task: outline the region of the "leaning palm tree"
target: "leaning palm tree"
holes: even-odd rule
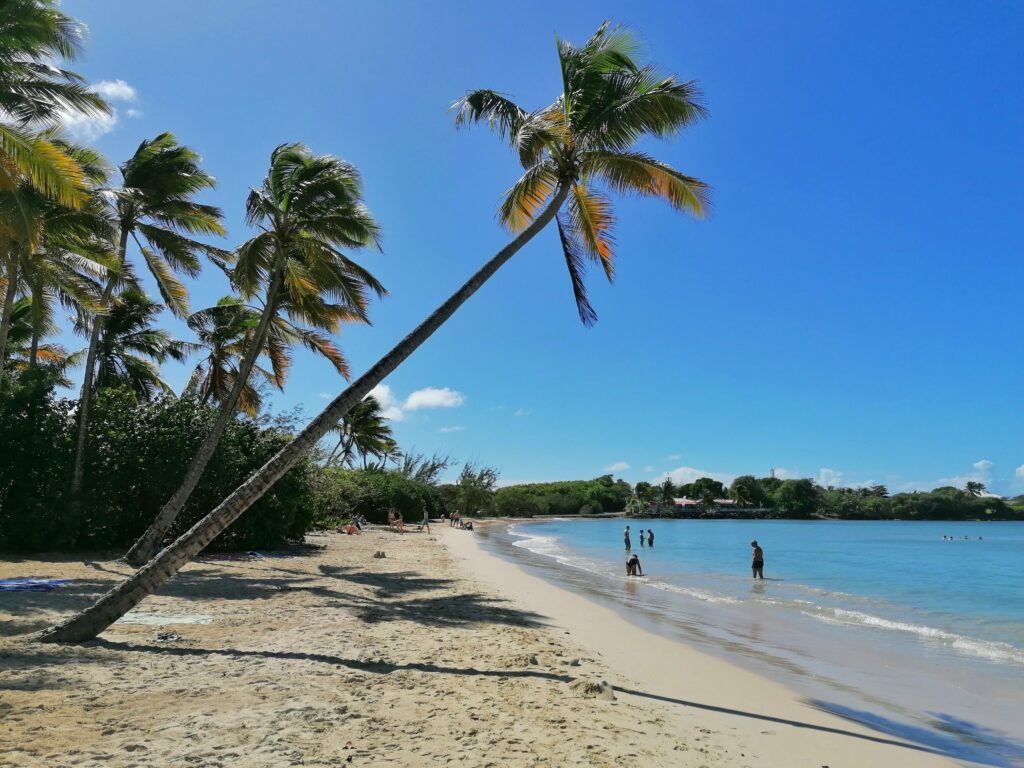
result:
[[[626,31],[604,24],[582,48],[557,40],[564,93],[549,107],[529,113],[493,91],[473,91],[456,104],[458,124],[486,121],[511,140],[527,170],[508,193],[501,207],[501,219],[518,233],[513,239],[412,332],[328,405],[305,429],[219,505],[130,578],[122,582],[87,609],[39,635],[43,641],[77,641],[91,639],[167,581],[255,502],[344,416],[421,345],[505,263],[552,220],[569,199],[568,217],[557,225],[583,320],[589,318],[579,270],[585,258],[595,258],[610,272],[613,252],[609,232],[611,213],[605,198],[597,196],[596,186],[603,182],[613,191],[659,197],[678,209],[700,216],[706,210],[708,189],[703,183],[631,148],[644,135],[668,137],[705,116],[695,85],[661,75],[637,61],[635,41]]]
[[[238,377],[238,364],[251,344],[254,330],[259,321],[259,313],[246,305],[238,297],[224,297],[214,306],[193,313],[186,322],[198,337],[197,346],[206,353],[198,362],[183,392],[187,396],[196,397],[203,404],[223,404],[228,398]],[[262,408],[262,397],[259,386],[247,381],[239,393],[238,409],[249,416],[256,416]],[[283,361],[274,356],[273,351],[264,349],[264,355],[270,354],[271,370],[258,365],[253,365],[252,374],[262,383],[283,385],[283,374],[277,373],[283,366]]]
[[[124,291],[115,298],[103,322],[103,330],[96,352],[97,370],[95,384],[97,389],[124,386],[129,388],[140,401],[150,401],[160,394],[172,394],[174,390],[162,379],[159,365],[169,360],[183,362],[194,349],[196,345],[174,339],[167,330],[155,325],[164,307],[151,299],[139,288],[133,287]],[[77,325],[75,331],[87,336],[92,329],[87,326]]]
[[[200,168],[200,158],[194,150],[179,144],[172,134],[164,133],[140,144],[133,156],[119,168],[123,184],[119,187],[98,189],[97,194],[108,206],[113,225],[114,264],[100,299],[101,308],[107,309],[126,265],[129,240],[134,241],[168,309],[179,318],[188,315],[187,291],[176,275],[177,271],[194,277],[200,270],[199,254],[205,254],[216,261],[224,256],[224,251],[195,240],[189,235],[225,235],[221,211],[215,207],[194,202],[195,195],[215,185],[215,179]],[[77,506],[83,476],[85,451],[98,345],[103,332],[103,317],[100,313],[93,323],[87,351],[78,414],[78,433],[71,482],[71,506]]]
[[[101,97],[91,91],[80,76],[55,64],[60,59],[72,60],[77,53],[83,33],[83,26],[60,11],[56,0],[5,0],[0,5],[0,189],[14,190],[26,180],[43,195],[66,206],[76,207],[86,200],[86,178],[76,161],[47,134],[38,132],[39,128],[57,126],[66,115],[77,113],[92,116],[109,113],[109,107]]]
[[[335,333],[343,321],[367,322],[368,293],[385,294],[383,285],[342,251],[378,244],[379,227],[362,201],[362,183],[357,169],[332,155],[315,156],[302,144],[284,144],[273,150],[269,171],[260,189],[251,191],[246,203],[247,223],[262,230],[237,250],[232,280],[246,297],[263,294],[263,310],[246,354],[241,358],[231,390],[223,400],[218,418],[193,458],[178,489],[164,505],[151,525],[125,556],[130,564],[140,566],[152,557],[200,479],[238,403],[255,364],[267,341],[275,342],[283,317]],[[325,355],[342,375],[348,378],[348,364],[335,347],[312,331],[304,331],[305,345]]]
[[[239,297],[224,297],[214,306],[192,313],[187,322],[198,338],[197,346],[206,352],[195,368],[185,388],[185,394],[197,397],[203,404],[215,404],[222,407],[229,401],[239,376],[240,365],[252,343],[262,315],[262,309],[245,304]],[[262,397],[259,386],[254,385],[253,379],[283,391],[291,361],[291,348],[300,344],[341,365],[345,359],[331,340],[317,330],[303,327],[278,314],[272,319],[264,339],[262,353],[269,363],[269,369],[256,363],[252,366],[249,379],[239,391],[237,409],[248,416],[256,416],[262,407]]]
[[[363,467],[366,468],[368,457],[373,456],[380,457],[389,447],[389,441],[393,442],[391,427],[383,414],[381,403],[371,394],[351,409],[330,431],[338,436],[338,442],[327,459],[328,465],[353,466],[357,454],[364,457]]]

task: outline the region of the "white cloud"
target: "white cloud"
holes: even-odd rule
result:
[[[976,462],[972,465],[974,469],[983,474],[987,474],[994,467],[994,463],[989,460],[983,459]]]
[[[1024,463],[1016,468],[1015,473],[1016,478],[1024,478]]]
[[[843,473],[839,471],[828,468],[820,468],[817,480],[818,484],[826,488],[830,486],[837,487],[842,486],[842,481]]]
[[[643,467],[643,472],[647,473],[654,472],[655,468],[651,465],[647,465]]]
[[[519,407],[514,414],[515,417],[524,417],[532,414],[534,411],[527,409]]]
[[[658,476],[655,482],[662,482],[667,478],[671,479],[674,484],[679,485],[691,483],[700,478],[705,477],[720,481],[726,485],[730,484],[736,475],[727,473],[715,472],[684,466],[682,466]]]
[[[622,472],[629,469],[630,465],[623,461],[619,461],[604,467],[604,471],[610,473]]]
[[[440,433],[450,433],[466,431],[464,426],[447,426],[445,427],[441,427],[439,430]]]
[[[114,103],[135,103],[137,99],[137,91],[122,79],[98,81],[90,86],[90,90],[105,98],[111,105],[109,114],[88,115],[78,112],[65,112],[60,119],[67,134],[74,139],[90,142],[114,130],[119,121],[119,112]],[[130,118],[136,118],[142,115],[141,111],[133,107],[126,109],[126,115]]]
[[[461,406],[465,400],[464,395],[447,387],[441,388],[427,387],[410,393],[402,408],[407,411],[412,411],[427,408],[447,408]]]
[[[380,402],[384,418],[396,421],[403,421],[409,412],[433,408],[449,408],[461,406],[465,401],[464,395],[447,387],[443,388],[428,387],[414,391],[403,401],[397,398],[391,388],[385,384],[378,384],[369,394],[374,397]],[[458,431],[454,429],[449,431]]]
[[[112,131],[118,121],[116,111],[111,114],[104,114],[92,116],[79,113],[66,113],[61,118],[61,124],[65,132],[72,138],[83,141],[90,142]]]
[[[326,392],[322,392],[317,396],[321,399],[328,400],[332,399],[332,395]]]
[[[137,98],[137,91],[125,81],[121,79],[114,80],[102,80],[93,84],[90,88],[93,92],[101,96],[108,101],[115,101],[134,102]]]
[[[774,467],[773,469],[775,477],[782,480],[793,479],[798,479],[798,472],[784,468],[778,467]]]
[[[369,394],[377,399],[381,406],[382,414],[384,418],[396,421],[400,421],[404,419],[405,415],[398,400],[395,397],[390,387],[385,384],[378,384]]]
[[[682,458],[681,454],[671,454],[666,457],[666,460],[672,461],[676,461],[681,459]]]

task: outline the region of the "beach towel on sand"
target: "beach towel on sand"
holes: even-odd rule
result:
[[[0,579],[0,592],[13,592],[17,591],[38,592],[44,592],[53,590],[57,587],[71,582],[73,580],[63,579],[12,578],[14,579]]]

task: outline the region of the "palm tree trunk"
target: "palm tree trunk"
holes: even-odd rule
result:
[[[7,276],[7,284],[2,309],[0,313],[0,383],[4,377],[4,367],[6,360],[6,345],[12,321],[12,315],[17,291],[18,273],[20,261],[16,253],[12,255]]]
[[[568,194],[569,187],[563,184],[558,187],[550,204],[530,225],[499,252],[396,346],[338,396],[291,441],[213,510],[137,572],[102,597],[93,605],[62,623],[41,633],[37,638],[44,642],[79,642],[92,639],[169,580],[269,489],[302,457],[311,451],[325,434],[378,384],[388,376],[435,332],[501,267],[552,220]]]
[[[76,518],[80,503],[81,488],[84,470],[84,459],[88,433],[89,413],[93,387],[93,373],[98,345],[105,320],[104,314],[97,314],[94,318],[85,367],[79,405],[77,443],[71,481],[69,507],[72,519]],[[100,300],[100,306],[104,309],[108,308],[118,274],[124,265],[129,234],[128,229],[122,226],[118,251],[118,272],[110,275]]]
[[[272,321],[276,312],[277,300],[283,281],[283,253],[278,261],[267,292],[264,309],[250,345],[240,363],[231,392],[222,404],[216,422],[191,460],[181,485],[164,505],[153,522],[125,555],[125,560],[134,567],[140,567],[150,560],[157,551],[181,510],[198,483],[215,451],[221,437],[228,424],[234,416],[237,403],[261,352]]]
[[[42,334],[43,317],[43,304],[45,300],[44,294],[38,285],[32,285],[32,300],[30,316],[31,329],[30,350],[28,366],[30,370],[34,370],[37,366],[39,342]]]

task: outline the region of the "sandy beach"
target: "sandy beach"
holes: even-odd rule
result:
[[[52,592],[0,592],[0,766],[323,766],[350,765],[753,766],[941,766],[955,763],[809,707],[785,687],[628,624],[614,612],[558,588],[480,550],[473,534],[435,524],[432,534],[371,530],[360,536],[327,534],[308,536],[310,546],[288,557],[195,562],[134,612],[133,624],[118,622],[98,641],[79,646],[38,645],[29,636],[86,603],[130,571],[112,560],[8,559],[0,563],[0,578],[43,577],[74,580]]]

